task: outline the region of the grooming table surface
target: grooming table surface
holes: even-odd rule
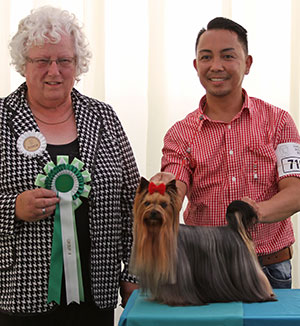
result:
[[[119,326],[195,326],[271,326],[300,326],[300,289],[275,289],[274,291],[277,297],[278,301],[274,302],[254,303],[249,304],[240,302],[224,303],[217,303],[201,306],[172,307],[149,301],[146,296],[141,294],[139,290],[135,290],[131,296],[120,318]]]

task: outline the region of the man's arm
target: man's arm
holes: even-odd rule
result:
[[[241,199],[253,206],[256,211],[258,215],[259,222],[263,223],[267,223],[278,222],[283,220],[287,218],[300,211],[300,179],[295,177],[288,177],[279,181],[278,185],[279,189],[278,193],[268,200],[260,202],[256,202],[251,199],[247,197]]]

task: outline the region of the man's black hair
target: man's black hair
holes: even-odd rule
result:
[[[207,30],[222,29],[231,31],[237,34],[238,38],[238,39],[242,45],[246,54],[248,54],[248,48],[247,31],[246,29],[237,23],[227,18],[223,17],[216,17],[208,23],[207,28],[208,29],[202,28],[199,32],[196,41],[196,43],[195,48],[197,53],[197,48],[201,35]]]

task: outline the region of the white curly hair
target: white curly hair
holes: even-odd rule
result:
[[[76,81],[80,75],[87,72],[91,56],[91,53],[88,48],[88,43],[80,25],[74,14],[70,13],[70,12],[49,6],[44,6],[37,9],[32,10],[30,14],[19,22],[17,33],[13,37],[9,45],[12,62],[17,72],[18,72],[24,77],[27,53],[30,48],[37,45],[39,46],[44,44],[47,42],[54,44],[59,43],[63,34],[72,36],[74,40],[74,45],[76,60]]]

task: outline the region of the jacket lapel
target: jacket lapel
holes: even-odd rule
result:
[[[86,168],[87,168],[91,174],[94,168],[95,156],[100,143],[103,130],[102,118],[101,117],[98,109],[94,107],[88,97],[83,96],[73,89],[72,96],[73,105],[75,112],[75,116],[77,127],[77,131],[79,144],[80,158],[84,163]]]

